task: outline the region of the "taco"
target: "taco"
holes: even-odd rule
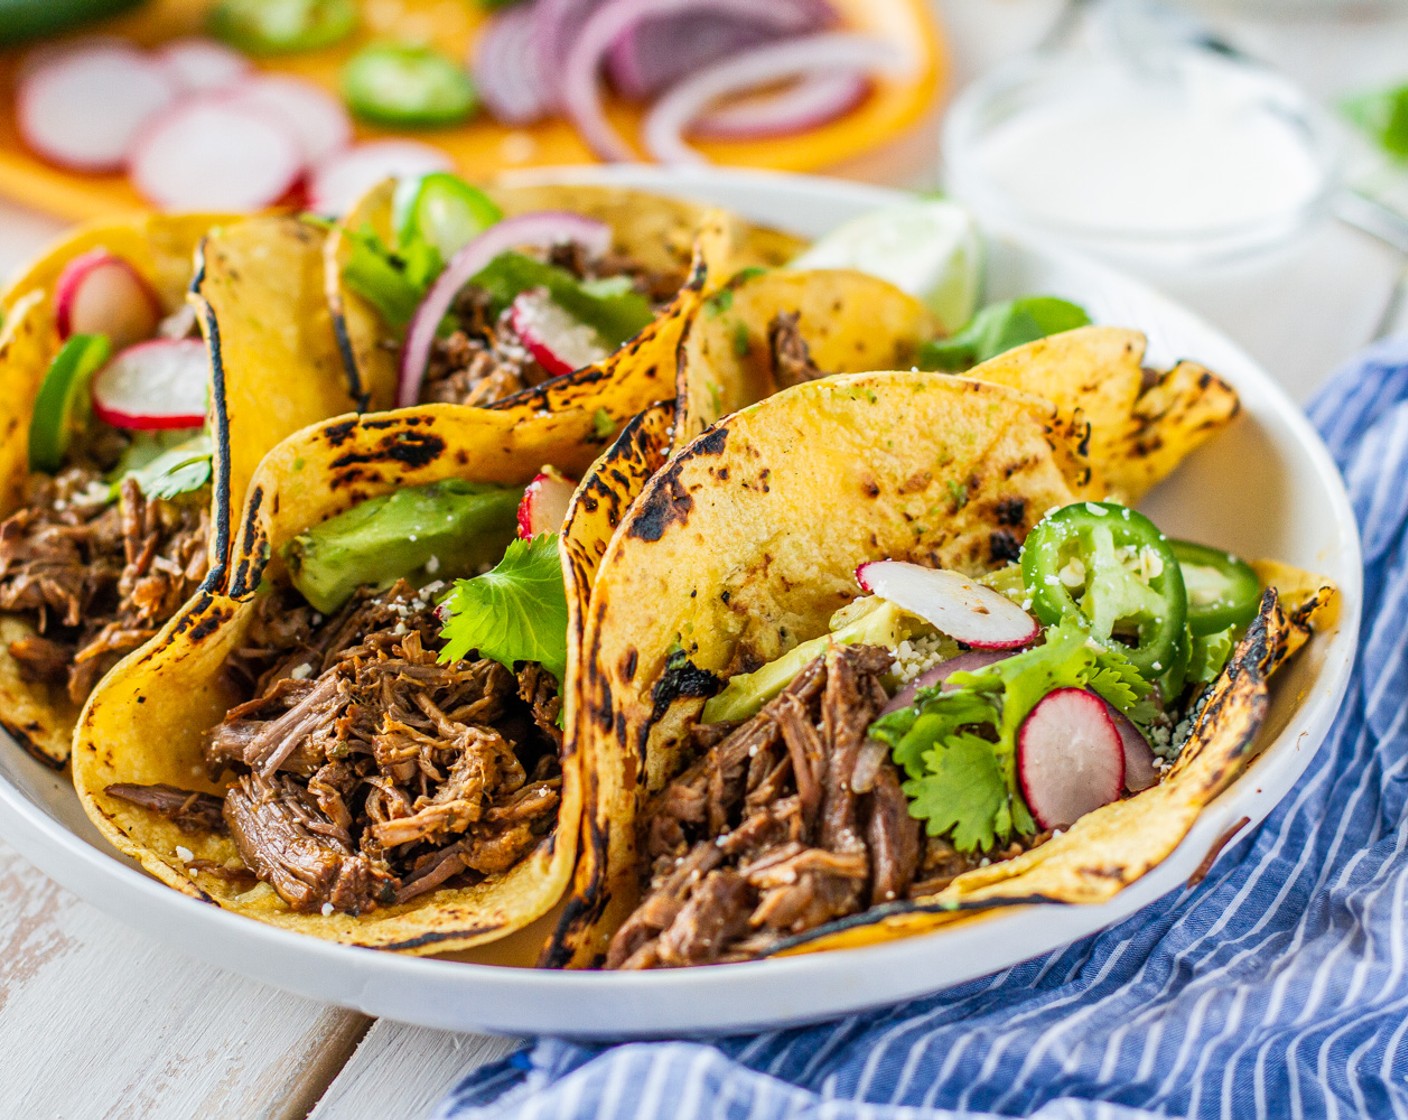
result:
[[[715,286],[744,266],[780,264],[794,255],[800,243],[785,235],[749,226],[730,214],[640,191],[593,185],[498,186],[480,190],[446,173],[378,185],[352,208],[328,245],[328,294],[340,326],[345,359],[356,370],[375,408],[438,402],[491,407],[546,406],[561,414],[570,406],[597,424],[597,449],[637,411],[666,396],[678,331],[710,273]],[[610,361],[625,350],[645,354],[642,362]]]
[[[154,635],[201,583],[222,578],[231,515],[257,459],[288,432],[353,404],[321,294],[322,231],[291,218],[240,220],[188,214],[90,226],[61,243],[12,285],[3,300],[7,315],[0,346],[0,625],[0,722],[38,758],[58,767],[65,763],[78,710],[99,679],[120,659]]]
[[[1270,674],[1330,611],[1334,591],[1302,573],[1279,572],[1287,603],[1251,567],[1219,550],[1168,540],[1142,516],[1107,498],[1100,468],[1082,455],[1097,442],[1054,403],[978,378],[912,372],[842,376],[795,386],[716,424],[674,456],[645,486],[601,560],[585,626],[583,672],[573,733],[590,782],[577,886],[553,946],[552,963],[640,968],[747,959],[921,932],[990,906],[1040,900],[1086,902],[1106,899],[1163,859],[1254,753]]]
[[[562,749],[562,725],[572,717],[572,695],[562,689],[569,654],[563,556],[601,530],[568,515],[572,481],[540,468],[551,451],[541,419],[508,411],[434,405],[319,424],[278,445],[262,463],[252,483],[226,593],[204,591],[149,645],[100,685],[85,712],[75,740],[74,781],[88,814],[110,841],[175,888],[263,921],[338,941],[416,953],[452,950],[494,940],[534,920],[558,902],[574,863],[581,802],[580,760]]]

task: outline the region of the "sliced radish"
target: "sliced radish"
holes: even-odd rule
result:
[[[161,320],[161,307],[156,294],[148,283],[129,262],[100,247],[86,252],[68,262],[55,284],[56,327],[60,338],[66,339],[73,334],[104,334],[115,351],[151,337]]]
[[[152,203],[166,210],[217,210],[244,212],[260,210],[282,200],[301,174],[304,158],[295,132],[272,115],[233,103],[215,94],[183,103],[153,121],[136,141],[130,168],[135,187]]]
[[[1107,702],[1107,712],[1119,735],[1123,749],[1125,769],[1124,787],[1131,792],[1138,792],[1157,784],[1160,777],[1154,753],[1148,741],[1131,720]]]
[[[17,123],[25,142],[42,158],[72,169],[93,172],[106,172],[120,170],[142,128],[178,98],[178,87],[160,64],[132,48],[103,42],[86,47],[57,52],[31,67],[17,89]]]
[[[1044,829],[1067,828],[1085,814],[1118,799],[1125,781],[1124,753],[1120,737],[1103,700],[1089,691],[1064,687],[1048,694],[1031,710],[1019,729],[1016,761],[1020,790],[1037,824]]]
[[[589,254],[600,256],[611,246],[612,231],[605,223],[566,211],[532,211],[499,221],[464,245],[449,262],[431,287],[413,315],[402,350],[396,407],[409,407],[417,403],[434,340],[443,320],[466,283],[503,251],[528,247],[546,248],[561,243],[582,244]]]
[[[578,484],[551,466],[534,478],[526,489],[517,513],[519,538],[529,539],[544,533],[559,533],[566,520],[569,504]]]
[[[978,649],[1016,649],[1030,644],[1039,634],[1039,626],[1032,617],[1004,596],[953,571],[927,567],[902,561],[887,560],[864,563],[856,569],[856,578],[862,588],[925,620],[944,634]]]
[[[509,324],[533,357],[552,377],[568,373],[606,358],[611,352],[602,345],[598,333],[556,304],[545,289],[532,289],[518,294],[509,310]]]
[[[252,69],[249,60],[242,54],[212,39],[195,37],[171,40],[155,50],[154,57],[184,92],[198,93],[228,87],[241,80]]]
[[[352,138],[352,121],[342,102],[314,83],[287,75],[261,74],[245,80],[227,90],[229,103],[252,109],[278,119],[293,131],[298,138],[304,159],[310,167],[348,146]]]
[[[120,352],[93,377],[92,388],[94,414],[101,420],[118,428],[148,430],[198,427],[205,422],[207,396],[208,360],[204,343],[196,339],[158,339],[137,344]]]
[[[453,170],[453,162],[445,152],[429,145],[410,140],[384,140],[354,145],[320,162],[311,172],[308,185],[309,208],[324,215],[339,216],[344,213],[365,193],[383,180]]]

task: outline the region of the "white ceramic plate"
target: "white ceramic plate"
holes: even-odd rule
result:
[[[1355,522],[1338,476],[1317,434],[1274,382],[1226,338],[1184,310],[1135,282],[1085,261],[999,242],[991,245],[988,297],[1052,292],[1081,302],[1099,322],[1139,327],[1148,333],[1155,363],[1191,356],[1219,371],[1240,390],[1245,412],[1234,428],[1190,460],[1144,506],[1167,531],[1227,546],[1244,555],[1274,557],[1325,574],[1339,585],[1345,600],[1339,630],[1318,636],[1276,683],[1276,696],[1264,733],[1270,745],[1249,771],[1205,811],[1186,840],[1166,862],[1105,905],[1028,907],[1004,911],[981,922],[882,946],[746,964],[633,974],[549,972],[490,964],[396,956],[297,936],[195,901],[149,879],[101,842],[83,815],[65,777],[46,770],[11,743],[0,743],[0,833],[43,870],[90,902],[177,950],[305,996],[436,1028],[604,1037],[694,1034],[767,1027],[816,1020],[927,993],[1002,969],[1105,927],[1183,884],[1233,823],[1262,820],[1295,783],[1323,739],[1344,693],[1355,647],[1361,596],[1361,568]],[[674,174],[646,167],[573,171],[569,177],[627,184],[724,204],[754,219],[815,237],[857,213],[896,199],[895,191],[832,181],[729,171]],[[542,923],[517,941],[542,936]]]

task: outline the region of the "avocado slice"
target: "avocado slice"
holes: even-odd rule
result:
[[[293,538],[285,554],[293,585],[315,609],[325,614],[334,612],[362,585],[384,586],[402,578],[421,583],[426,578],[450,578],[474,573],[497,562],[515,534],[517,509],[523,493],[520,488],[446,480],[371,498]]]

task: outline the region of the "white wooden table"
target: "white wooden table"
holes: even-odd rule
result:
[[[50,881],[5,845],[0,848],[0,1115],[27,1118],[181,1120],[192,1117],[422,1118],[460,1075],[513,1049],[514,1041],[424,1030],[316,1004],[185,959],[136,935]],[[1242,344],[1301,401],[1310,396],[1328,373],[1367,340],[1405,263],[1400,256],[1361,233],[1330,224],[1268,267],[1211,273],[1177,282],[1174,293]],[[1329,19],[1305,16],[1266,21],[1231,16],[1210,0],[1202,12],[1235,42],[1276,63],[1320,97],[1408,78],[1408,12]],[[949,31],[956,83],[1040,39],[1060,0],[936,0]],[[841,171],[858,178],[930,186],[936,180],[936,129],[929,127],[901,147]],[[0,202],[0,271],[7,271],[59,230],[54,221]]]

